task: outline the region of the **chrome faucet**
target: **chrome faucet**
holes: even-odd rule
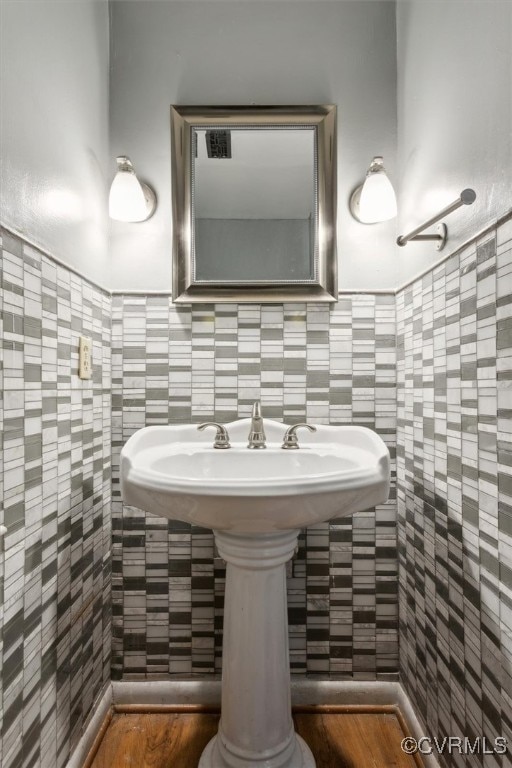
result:
[[[226,449],[230,448],[229,436],[227,430],[224,426],[214,422],[206,422],[198,425],[197,429],[201,431],[208,427],[213,427],[216,429],[216,433],[213,447],[217,449]]]
[[[288,428],[284,436],[283,442],[281,448],[290,450],[291,449],[298,449],[299,445],[297,435],[297,430],[300,428],[307,428],[311,432],[315,432],[317,428],[306,423],[298,423]]]
[[[247,447],[250,449],[259,449],[266,448],[266,438],[263,426],[263,420],[261,414],[261,409],[260,402],[256,401],[253,406],[252,410],[251,427],[248,438],[248,443]]]

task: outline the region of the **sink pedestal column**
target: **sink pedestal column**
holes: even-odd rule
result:
[[[299,531],[288,531],[271,534],[240,535],[216,531],[215,536],[220,555],[227,562],[223,646],[222,701],[221,719],[217,735],[208,744],[201,757],[199,768],[316,768],[313,755],[305,743],[294,731],[291,710],[285,563],[293,556]]]

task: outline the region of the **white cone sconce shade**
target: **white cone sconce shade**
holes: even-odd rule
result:
[[[109,197],[109,216],[113,219],[125,222],[141,222],[149,219],[156,209],[156,196],[153,190],[147,185],[139,181],[129,158],[125,156],[118,156],[117,161],[118,169],[111,186]]]
[[[350,200],[350,209],[353,216],[362,223],[368,224],[384,222],[397,216],[397,206],[395,192],[383,166],[383,157],[376,156],[372,161],[363,184],[354,191]]]

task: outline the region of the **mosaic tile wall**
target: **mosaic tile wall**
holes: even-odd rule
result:
[[[428,736],[486,737],[493,747],[495,737],[504,736],[512,749],[512,371],[512,219],[397,294],[398,397],[397,464],[400,591],[400,672],[408,694],[422,715]],[[511,766],[511,752],[506,756],[490,754],[464,757],[458,754],[443,758],[448,766]]]
[[[0,390],[4,395],[0,431],[3,436],[3,465],[0,469],[0,524],[6,525],[5,551],[0,552],[0,761],[2,768],[60,768],[65,765],[87,718],[110,679],[110,534],[110,410],[110,297],[22,241],[3,231],[0,348],[3,365]],[[82,333],[93,338],[93,380],[83,382],[77,377],[78,337]]]
[[[394,458],[396,424],[394,296],[356,295],[342,298],[335,307],[304,305],[216,305],[174,306],[167,297],[113,296],[113,677],[143,678],[219,673],[221,660],[224,565],[215,553],[212,532],[157,518],[121,505],[117,465],[122,445],[134,431],[146,425],[214,420],[225,422],[249,415],[253,401],[261,398],[263,416],[291,423],[304,420],[333,424],[354,423],[373,427],[384,437]],[[398,666],[396,504],[394,497],[384,506],[313,528],[301,536],[298,554],[290,566],[288,583],[291,665],[293,673],[356,679],[396,679]]]

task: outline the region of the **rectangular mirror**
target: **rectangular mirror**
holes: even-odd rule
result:
[[[173,300],[178,303],[225,302],[337,301],[335,236],[336,188],[336,108],[329,105],[309,107],[172,107],[173,237]]]

